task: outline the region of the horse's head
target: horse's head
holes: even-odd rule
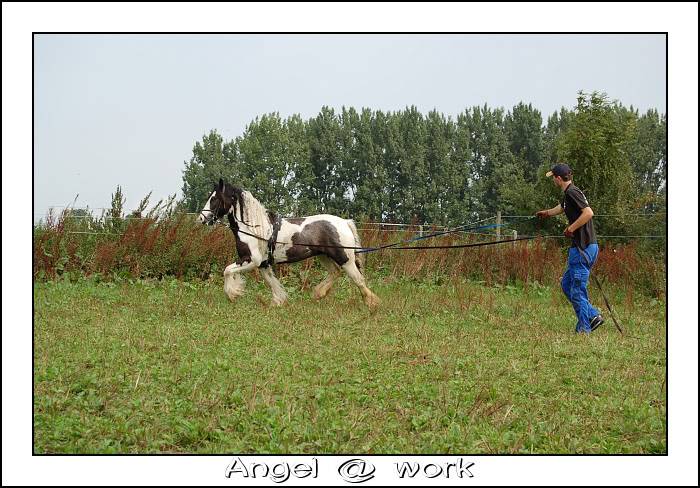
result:
[[[218,184],[214,185],[213,190],[203,209],[200,213],[198,219],[203,224],[213,225],[218,220],[228,213],[233,203],[232,197],[228,194],[226,185],[222,179],[220,179]]]

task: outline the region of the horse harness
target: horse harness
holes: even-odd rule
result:
[[[272,234],[267,244],[268,250],[268,255],[267,259],[260,264],[259,268],[266,268],[274,264],[274,251],[277,240],[278,233],[280,229],[281,225],[281,217],[275,213],[271,214],[273,220],[272,225],[273,225]]]
[[[268,255],[266,259],[260,263],[259,268],[267,268],[275,263],[274,256],[275,245],[277,242],[277,238],[280,228],[281,228],[282,218],[277,214],[270,213],[272,222],[272,235],[267,241]],[[228,214],[229,225],[236,239],[238,239],[238,233],[249,235],[256,238],[261,239],[260,237],[243,231],[238,228],[238,223],[233,215]]]

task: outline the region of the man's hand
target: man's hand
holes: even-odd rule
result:
[[[570,231],[570,227],[568,227],[564,230],[564,234],[565,236],[570,238],[574,236],[574,233],[571,229]]]
[[[541,210],[536,213],[536,216],[541,219],[545,219],[549,217],[549,214],[547,210]]]

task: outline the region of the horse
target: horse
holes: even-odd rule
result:
[[[374,312],[381,300],[367,287],[364,275],[364,255],[355,251],[362,248],[354,221],[329,214],[322,214],[299,218],[283,218],[267,209],[248,191],[226,183],[221,178],[213,190],[198,218],[202,224],[211,225],[226,216],[234,236],[238,259],[224,269],[224,291],[231,302],[243,294],[245,282],[242,274],[257,268],[272,292],[272,305],[280,306],[287,302],[287,293],[275,275],[272,267],[274,263],[294,263],[316,256],[328,272],[327,277],[313,289],[313,298],[320,300],[328,294],[334,282],[344,271],[358,287],[368,308]]]

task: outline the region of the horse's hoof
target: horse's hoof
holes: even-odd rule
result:
[[[243,293],[242,289],[240,287],[230,286],[225,286],[224,291],[229,301],[233,302],[236,298],[240,297]]]
[[[378,297],[374,296],[376,295],[371,295],[366,298],[365,302],[366,304],[370,310],[370,312],[375,312],[379,307],[381,303],[381,302]]]
[[[319,300],[325,298],[329,293],[331,289],[331,285],[324,285],[323,283],[318,285],[313,289],[312,296],[315,300]]]
[[[234,301],[243,294],[242,290],[233,287],[229,288],[230,287],[224,287],[224,291],[229,301],[233,302]]]
[[[232,302],[243,294],[244,290],[245,281],[242,276],[238,275],[227,277],[226,276],[224,284],[224,291],[228,298]]]

